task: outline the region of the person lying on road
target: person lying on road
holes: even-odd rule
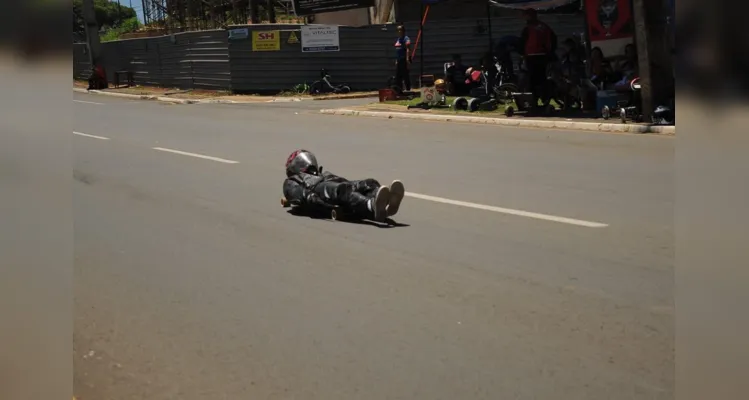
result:
[[[283,184],[283,193],[289,205],[314,209],[329,209],[335,207],[340,207],[352,217],[359,219],[369,219],[381,222],[397,213],[405,193],[404,184],[396,179],[390,186],[384,186],[374,179],[368,179],[351,181],[327,171],[323,171],[312,152],[301,149],[291,153],[286,161],[286,178]]]

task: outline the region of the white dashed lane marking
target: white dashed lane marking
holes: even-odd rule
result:
[[[603,223],[576,219],[532,212],[513,209],[492,206],[449,199],[433,196],[409,192],[406,192],[406,196],[423,200],[452,205],[471,208],[505,214],[530,218],[590,228],[601,228],[609,226]]]
[[[74,102],[86,104],[99,105],[104,105],[104,103],[100,103],[87,101],[77,100],[73,100]]]
[[[186,156],[208,160],[229,164],[237,164],[240,162],[221,158],[211,156],[194,153],[171,149],[158,147],[154,147],[153,150],[171,153]]]
[[[74,131],[73,134],[76,135],[84,137],[92,138],[102,140],[110,140],[109,138],[105,137],[88,134]]]

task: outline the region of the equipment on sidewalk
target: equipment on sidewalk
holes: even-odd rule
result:
[[[434,108],[446,108],[450,107],[446,103],[446,82],[442,79],[434,80],[434,76],[430,75],[421,76],[421,102],[415,105],[406,106],[408,110],[416,108],[428,110]]]
[[[621,99],[617,101],[617,107],[619,116],[622,123],[626,123],[628,119],[637,123],[643,122],[644,118],[642,113],[641,86],[639,76],[630,81],[629,85],[620,85],[615,88]],[[607,121],[611,116],[612,112],[609,106],[605,105],[601,111],[602,117]]]
[[[310,86],[310,95],[317,95],[326,93],[345,94],[351,92],[351,87],[345,83],[339,84],[334,84],[330,82],[331,76],[326,69],[324,67],[320,72],[321,80],[314,81]]]

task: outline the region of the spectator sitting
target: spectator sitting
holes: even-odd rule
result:
[[[562,48],[563,53],[560,61],[562,76],[567,80],[574,83],[577,82],[585,76],[584,69],[584,64],[580,52],[579,46],[575,40],[571,38],[569,38],[564,41]]]
[[[637,53],[635,46],[633,44],[629,44],[625,47],[624,58],[618,65],[617,72],[620,77],[620,81],[616,82],[616,86],[628,85],[631,80],[638,76],[639,72]]]
[[[581,55],[580,47],[574,39],[569,38],[563,42],[561,57],[551,65],[549,73],[554,89],[552,92],[555,99],[566,108],[573,103],[580,105],[582,96],[581,84],[585,76],[584,64]]]
[[[456,54],[452,56],[452,64],[447,68],[445,80],[446,80],[448,93],[452,95],[467,95],[469,90],[465,82],[466,80],[466,72],[468,67],[463,64],[461,55]]]
[[[89,76],[88,83],[89,83],[88,90],[99,90],[108,88],[108,83],[105,70],[103,66],[97,62],[99,60],[94,60],[91,73]]]
[[[599,47],[594,47],[591,51],[589,65],[589,75],[590,83],[595,87],[592,89],[601,88],[608,83],[612,83],[614,79],[613,75],[614,75],[613,69],[610,62],[606,60],[602,51]]]

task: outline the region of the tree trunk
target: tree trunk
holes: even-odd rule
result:
[[[275,2],[274,0],[267,0],[267,7],[269,22],[272,23],[276,23]]]
[[[252,24],[258,24],[260,23],[259,10],[259,5],[258,0],[250,0],[250,19]]]

